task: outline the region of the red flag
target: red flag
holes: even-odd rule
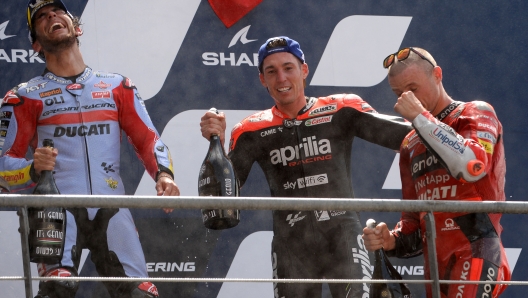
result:
[[[259,4],[263,1],[261,0],[208,0],[212,8],[216,14],[228,29],[230,27],[243,17]]]

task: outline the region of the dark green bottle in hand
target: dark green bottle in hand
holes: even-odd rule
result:
[[[35,262],[51,264],[57,264],[62,260],[66,221],[66,212],[64,208],[60,207],[35,208],[28,208],[28,216],[30,229],[29,238],[30,258],[31,262]],[[36,195],[51,195],[60,194],[53,175],[53,171],[43,170],[41,172],[39,180],[33,192]],[[52,139],[44,139],[43,146],[53,148],[54,144]]]
[[[227,196],[234,197],[239,196],[239,187],[232,163],[227,156],[218,135],[212,135],[210,138],[210,145],[206,156],[199,171],[198,186],[198,190],[199,196]],[[202,216],[205,227],[209,229],[220,230],[234,227],[240,222],[240,211],[236,209],[202,209]],[[213,107],[210,111],[218,113]]]
[[[370,288],[370,298],[412,298],[411,292],[405,283],[371,283]],[[398,272],[391,264],[383,248],[374,251],[375,262],[374,265],[374,269],[372,277],[373,280],[377,279],[388,280],[402,280],[402,276]],[[372,219],[368,219],[366,224],[368,228],[375,229],[376,225],[376,221]]]

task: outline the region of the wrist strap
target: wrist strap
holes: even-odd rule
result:
[[[159,181],[160,178],[165,177],[169,178],[170,180],[174,181],[172,176],[169,174],[165,172],[160,172],[157,177],[157,178],[156,182]]]

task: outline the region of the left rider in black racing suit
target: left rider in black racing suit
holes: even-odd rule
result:
[[[253,163],[257,162],[263,170],[268,182],[272,196],[287,197],[352,198],[353,194],[350,174],[352,141],[356,136],[371,142],[397,151],[403,139],[411,128],[402,118],[378,114],[369,104],[355,94],[343,94],[317,98],[306,97],[304,93],[304,81],[308,74],[308,68],[298,42],[284,36],[269,39],[259,49],[259,62],[260,80],[275,101],[275,106],[270,109],[251,115],[236,125],[232,131],[229,156],[242,186],[245,182]],[[362,228],[358,212],[329,210],[311,211],[273,211],[274,236],[272,246],[273,278],[346,279],[371,278],[370,262],[361,238]],[[275,283],[274,292],[276,298],[321,297],[321,284]],[[211,134],[219,134],[223,139],[225,130],[225,116],[207,112],[202,118],[201,125],[202,134],[207,140]],[[330,289],[333,297],[368,297],[369,289],[368,284],[330,284]]]

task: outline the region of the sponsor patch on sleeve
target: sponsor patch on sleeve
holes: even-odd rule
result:
[[[480,139],[485,139],[491,141],[492,144],[496,144],[496,140],[495,136],[491,133],[486,131],[477,131],[477,137]]]
[[[11,185],[23,185],[29,182],[31,178],[29,174],[30,166],[27,166],[26,168],[14,170],[15,171],[10,171],[0,172],[0,176]]]
[[[0,120],[0,129],[8,129],[9,127],[10,121],[8,120]]]
[[[1,112],[0,113],[0,119],[11,119],[12,115],[12,112],[10,111],[3,111]]]
[[[478,139],[479,142],[483,147],[486,152],[486,153],[493,154],[494,148],[493,144],[487,141],[482,139]]]

